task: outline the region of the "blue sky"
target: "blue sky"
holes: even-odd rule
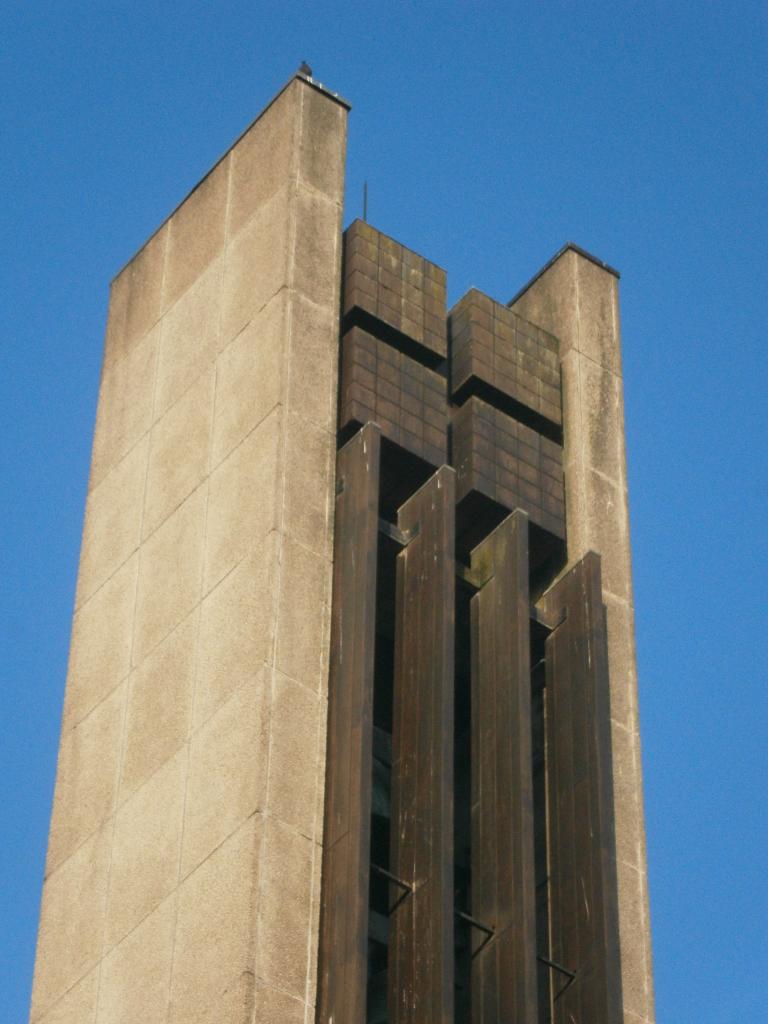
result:
[[[451,302],[472,284],[504,301],[569,238],[621,270],[622,323],[648,842],[659,1024],[733,1024],[766,1019],[764,972],[768,951],[766,768],[766,408],[766,216],[768,9],[758,2],[531,3],[200,3],[31,3],[5,9],[0,67],[1,260],[0,265],[2,460],[0,787],[3,827],[0,861],[0,1018],[26,1021],[109,280],[305,58],[319,79],[351,101],[346,220],[361,214],[363,180],[369,181],[369,217],[376,226],[447,268]]]

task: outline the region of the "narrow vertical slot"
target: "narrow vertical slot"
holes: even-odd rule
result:
[[[550,961],[549,877],[547,827],[546,728],[546,694],[544,662],[547,629],[531,620],[531,721],[535,883],[536,889],[536,930],[538,1013],[539,1024],[552,1024],[552,970],[546,961]]]
[[[367,1024],[388,1024],[387,989],[389,917],[391,903],[390,884],[385,873],[389,871],[391,794],[395,573],[395,560],[399,547],[389,538],[380,534],[378,548],[373,710],[372,777],[369,903],[368,916]]]
[[[471,908],[471,720],[470,605],[470,599],[474,590],[463,581],[457,580],[456,603],[455,666],[454,786],[454,897],[456,916],[454,939],[455,959],[455,1024],[471,1024],[471,996],[472,932],[466,917]]]

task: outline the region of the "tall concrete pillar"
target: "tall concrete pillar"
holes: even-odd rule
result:
[[[510,302],[511,309],[559,338],[562,370],[565,486],[569,569],[590,550],[601,554],[603,591],[607,614],[612,730],[612,746],[624,1016],[625,1024],[650,1024],[654,1020],[650,935],[642,793],[633,603],[626,472],[623,394],[618,307],[618,274],[573,245],[568,245]]]
[[[307,1024],[314,1015],[324,764],[338,349],[338,324],[346,103],[297,74],[117,277],[112,286],[40,927],[31,1017],[34,1024],[234,1024],[251,1021]]]

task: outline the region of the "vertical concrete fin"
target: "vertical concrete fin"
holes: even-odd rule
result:
[[[611,701],[613,763],[616,778],[615,809],[624,1010],[640,1021],[651,1022],[654,1016],[638,716],[632,582],[626,476],[624,419],[617,273],[579,248],[568,244],[510,304],[511,309],[559,338],[562,370],[568,564],[573,567],[589,550],[601,555],[603,596],[606,603]]]

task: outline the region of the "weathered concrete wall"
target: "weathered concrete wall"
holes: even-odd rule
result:
[[[612,735],[624,1013],[625,1024],[651,1024],[654,1018],[651,952],[643,814],[632,581],[628,510],[617,276],[578,251],[568,246],[510,306],[514,311],[560,338],[564,409],[564,460],[569,566],[591,550],[601,554],[603,587],[607,611],[611,697]]]
[[[39,936],[32,1008],[34,1024],[135,1024],[139,1021],[216,1024],[257,1021],[291,1024],[313,1020],[323,797],[342,211],[347,106],[296,76],[115,280],[112,288]]]

